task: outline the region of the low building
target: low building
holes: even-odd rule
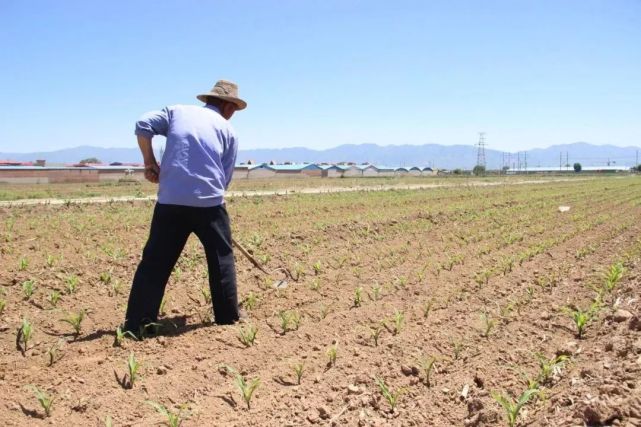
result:
[[[379,176],[379,174],[378,170],[374,165],[368,164],[363,164],[365,165],[361,165],[357,166],[361,169],[361,176],[364,177],[375,177]]]
[[[377,165],[375,167],[377,170],[379,178],[380,177],[393,177],[395,174],[395,168],[393,167]]]
[[[506,171],[507,174],[575,174],[573,166],[552,166],[550,167],[543,167],[511,168]],[[626,173],[630,172],[630,166],[609,166],[605,165],[603,166],[582,166],[580,173]]]
[[[144,179],[144,166],[135,166],[124,164],[120,165],[103,165],[89,166],[90,169],[98,171],[98,180],[101,182],[128,180],[140,180]]]
[[[409,169],[405,167],[399,167],[395,168],[395,175],[398,176],[404,176],[409,174]]]
[[[343,177],[345,170],[349,168],[341,165],[321,165],[322,172],[321,175],[322,177],[333,178],[338,178]]]
[[[234,172],[233,179],[252,179],[269,178],[275,176],[275,171],[269,168],[267,164],[263,163],[259,164],[246,164],[236,165],[234,168]]]
[[[430,167],[423,167],[421,170],[421,174],[424,176],[428,176],[437,175],[437,171]]]
[[[347,165],[346,168],[343,173],[343,176],[347,178],[348,177],[362,177],[362,170],[359,166],[355,165],[351,164],[353,165]]]
[[[323,171],[321,167],[315,164],[277,164],[275,165],[267,165],[266,167],[275,171],[277,177],[321,177]]]

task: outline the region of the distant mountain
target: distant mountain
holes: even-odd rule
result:
[[[477,148],[473,146],[456,145],[448,146],[435,144],[417,145],[382,146],[371,144],[348,144],[324,150],[314,150],[302,147],[275,149],[261,149],[239,150],[238,163],[250,160],[257,162],[337,162],[348,161],[360,163],[367,162],[380,165],[393,166],[422,166],[427,165],[440,168],[471,168],[477,163]],[[523,168],[526,161],[528,166],[556,166],[567,161],[571,164],[578,162],[584,166],[609,164],[631,166],[636,164],[636,158],[639,147],[620,147],[609,145],[597,145],[581,142],[570,144],[556,145],[543,149],[536,149],[518,153],[506,153],[490,149],[485,150],[486,163],[489,169],[500,168],[503,164],[518,167],[519,161]],[[76,162],[85,158],[95,157],[106,163],[117,162],[142,162],[138,148],[106,148],[83,146],[48,152],[24,153],[0,153],[0,159],[8,159],[22,161],[31,161],[44,158],[49,163],[65,163]]]
[[[46,152],[16,153],[0,153],[0,159],[4,160],[33,161],[39,159],[43,159],[50,163],[76,163],[83,159],[94,157],[106,163],[117,162],[143,162],[138,148],[107,148],[87,146],[76,147]]]

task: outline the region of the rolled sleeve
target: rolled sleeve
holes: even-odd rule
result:
[[[138,136],[142,136],[150,139],[157,135],[161,135],[166,136],[169,128],[169,116],[170,112],[168,107],[162,110],[149,112],[145,114],[136,122],[135,133]]]

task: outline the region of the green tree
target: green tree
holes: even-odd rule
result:
[[[574,163],[573,167],[575,172],[581,172],[582,168],[582,166],[581,164],[577,162],[578,163]]]
[[[475,176],[480,176],[485,175],[486,171],[486,167],[482,165],[476,165],[473,169],[473,171],[472,171]]]
[[[82,164],[97,163],[101,163],[101,162],[98,158],[92,157],[84,159],[83,159],[78,162]]]

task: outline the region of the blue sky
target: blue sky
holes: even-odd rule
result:
[[[26,152],[89,145],[108,147],[135,146],[133,123],[142,112],[177,103],[196,103],[195,95],[210,88],[219,77],[235,80],[250,107],[233,118],[243,148],[303,146],[320,149],[347,143],[406,144],[475,144],[478,131],[486,131],[489,148],[514,151],[578,141],[625,146],[641,144],[641,0],[594,0],[362,1],[353,0],[205,1],[39,1],[1,0],[0,5],[0,151]]]

